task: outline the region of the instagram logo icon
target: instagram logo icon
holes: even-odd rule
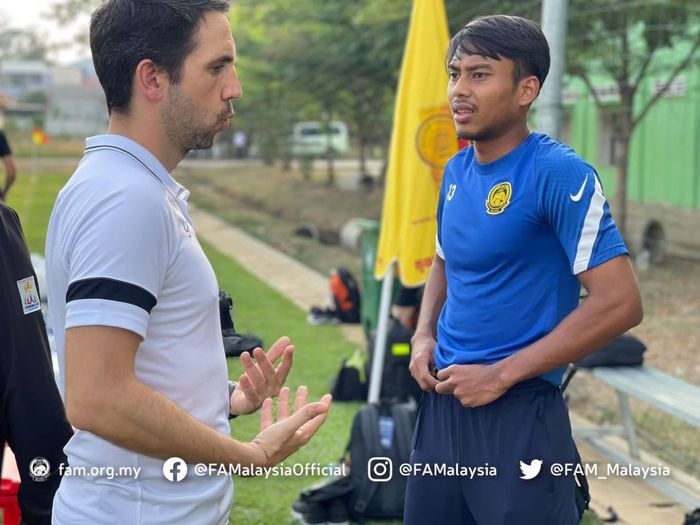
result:
[[[385,457],[373,457],[368,460],[368,479],[373,482],[383,483],[391,480],[393,475],[393,464],[391,458]]]

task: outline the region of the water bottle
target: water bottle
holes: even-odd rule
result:
[[[381,446],[385,449],[391,449],[393,440],[394,428],[394,419],[390,416],[379,416],[379,430],[380,442]]]

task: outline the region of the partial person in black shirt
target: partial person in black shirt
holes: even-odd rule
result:
[[[53,498],[60,482],[59,464],[67,462],[63,448],[72,434],[72,429],[66,418],[63,404],[54,379],[48,340],[40,303],[37,279],[23,235],[19,219],[15,212],[0,201],[0,446],[7,442],[15,455],[21,480],[18,496],[23,525],[50,525]]]
[[[0,157],[3,162],[5,173],[5,180],[4,185],[0,185],[0,201],[4,201],[9,190],[16,178],[16,168],[12,154],[12,152],[4,132],[0,128]]]

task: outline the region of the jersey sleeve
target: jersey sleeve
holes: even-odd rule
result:
[[[447,168],[446,166],[443,176],[438,199],[437,214],[436,218],[437,220],[436,243],[436,255],[444,260],[445,256],[442,247],[441,225],[442,223],[442,215],[444,207],[445,197],[445,180],[447,177]]]
[[[556,234],[569,260],[572,273],[575,275],[599,265],[614,257],[629,253],[611,215],[599,178],[595,170],[572,152],[539,163],[537,185],[539,210]]]
[[[93,325],[111,326],[126,329],[145,337],[151,310],[156,305],[168,263],[168,216],[163,204],[151,195],[116,189],[88,206],[86,211],[77,213],[72,221],[70,216],[64,223],[70,231],[63,231],[64,238],[69,239],[64,256],[68,275],[65,328]]]

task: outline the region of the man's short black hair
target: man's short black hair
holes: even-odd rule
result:
[[[175,84],[179,82],[184,60],[196,45],[194,36],[204,15],[209,12],[227,12],[230,7],[230,0],[108,0],[93,13],[90,26],[90,42],[95,70],[105,93],[109,112],[128,113],[131,99],[133,78],[137,66],[143,59],[149,59],[166,71],[171,82]]]
[[[446,60],[448,65],[457,52],[488,57],[497,60],[504,58],[514,61],[513,80],[515,84],[524,77],[534,75],[539,79],[541,89],[549,70],[550,64],[549,47],[545,37],[540,27],[536,22],[522,17],[506,15],[492,15],[473,19],[452,38],[449,45]]]

